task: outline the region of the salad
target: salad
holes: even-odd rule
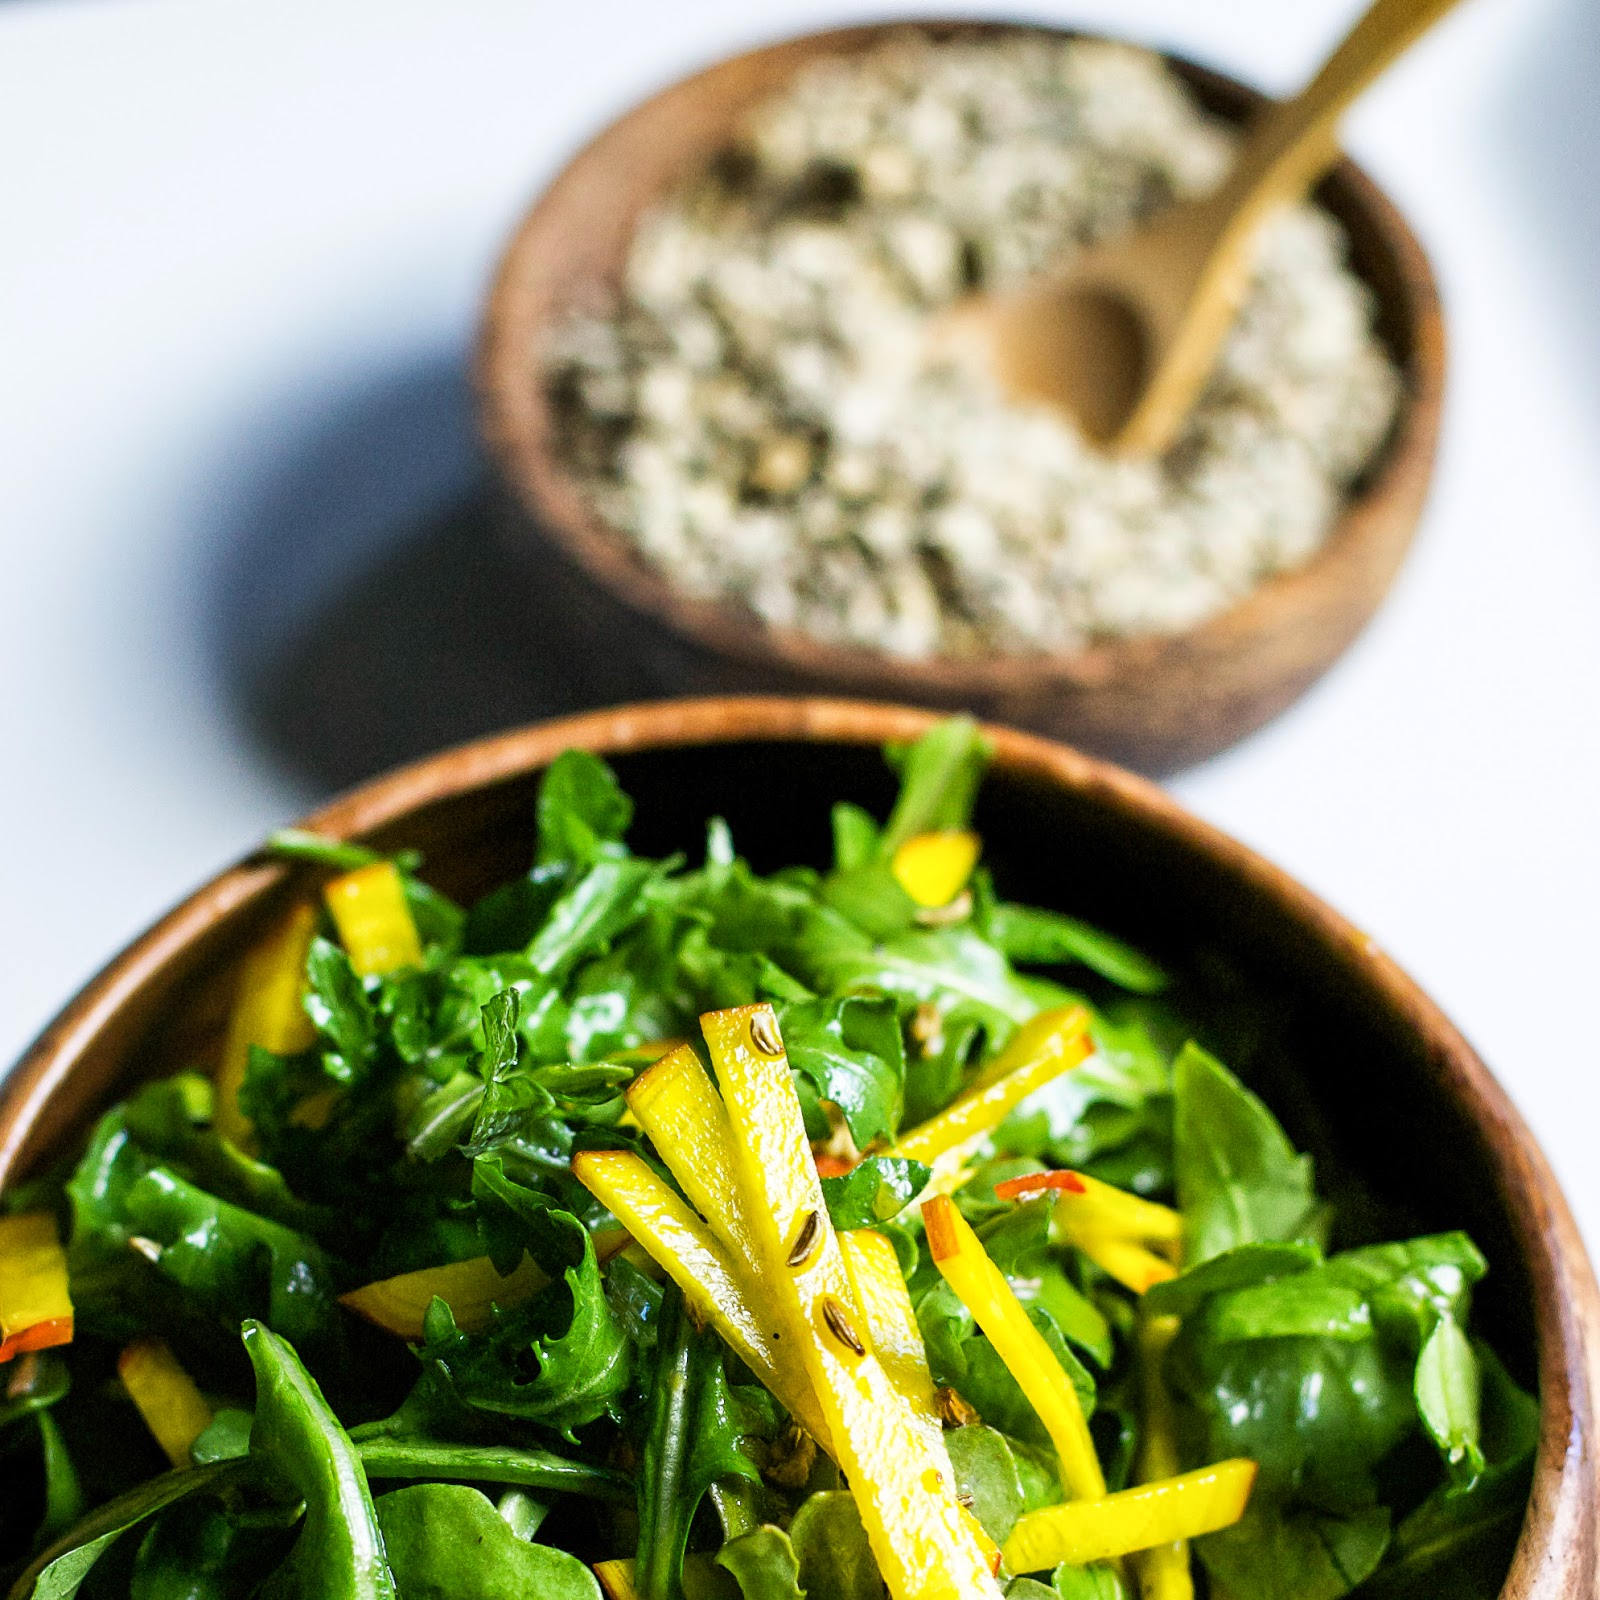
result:
[[[419,860],[287,831],[270,848],[303,866],[304,898],[250,953],[216,1059],[177,1062],[105,1114],[75,1158],[7,1196],[0,1219],[0,1568],[13,1600],[436,1600],[881,1600],[1190,1600],[1484,1598],[1498,1593],[1527,1500],[1539,1409],[1470,1326],[1485,1259],[1462,1232],[1383,1242],[1347,1234],[1335,1209],[1267,1106],[1223,1063],[1198,984],[1072,916],[1001,897],[970,823],[987,756],[976,726],[956,718],[889,756],[901,787],[887,819],[838,803],[832,865],[757,873],[713,817],[700,865],[630,852],[631,804],[602,760],[571,750],[550,766],[538,794],[529,871],[465,908],[427,885]]]

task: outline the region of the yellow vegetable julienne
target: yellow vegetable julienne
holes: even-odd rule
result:
[[[118,1373],[138,1412],[175,1469],[192,1466],[191,1447],[213,1420],[213,1411],[164,1340],[152,1337],[138,1340],[124,1348],[118,1359]]]
[[[406,900],[400,872],[392,861],[380,861],[339,876],[324,886],[324,898],[354,972],[359,976],[382,976],[406,967],[421,966],[423,955],[420,938]]]
[[[315,1040],[315,1029],[303,1006],[306,957],[316,928],[316,907],[304,903],[294,908],[277,928],[248,954],[241,968],[238,989],[215,1082],[213,1121],[217,1131],[242,1149],[250,1149],[254,1131],[237,1104],[253,1045],[281,1055],[293,1055],[308,1048]]]
[[[1178,1212],[1077,1172],[1055,1171],[1020,1176],[995,1186],[997,1198],[1021,1200],[1052,1194],[1057,1196],[1053,1215],[1056,1231],[1127,1288],[1141,1295],[1155,1284],[1177,1275],[1172,1261],[1146,1247],[1153,1243],[1174,1255],[1182,1237],[1182,1222]]]
[[[731,1154],[732,1133],[723,1101],[694,1051],[686,1045],[669,1052],[629,1087],[626,1097],[630,1109],[694,1207],[724,1247],[751,1308],[772,1306],[776,1291],[757,1245],[744,1194],[735,1177]],[[773,1336],[774,1328],[767,1327],[768,1350],[786,1394],[809,1394],[810,1381],[799,1351]],[[813,1420],[821,1420],[813,1406]]]
[[[1077,1499],[1093,1499],[1105,1495],[1105,1481],[1073,1383],[997,1267],[949,1197],[937,1196],[924,1203],[922,1210],[928,1247],[936,1266],[972,1314],[1043,1423],[1057,1451],[1064,1486]]]
[[[622,1151],[586,1151],[573,1156],[573,1173],[618,1220],[678,1286],[695,1317],[712,1325],[734,1351],[824,1448],[831,1448],[826,1422],[807,1381],[795,1386],[789,1361],[780,1366],[774,1359],[772,1342],[753,1309],[743,1275],[724,1245],[682,1199],[636,1154]]]
[[[21,1354],[67,1344],[74,1336],[74,1311],[69,1291],[67,1264],[53,1215],[41,1212],[0,1216],[0,1363]]]
[[[1141,1482],[1159,1481],[1177,1475],[1178,1465],[1171,1402],[1162,1374],[1162,1362],[1180,1323],[1177,1317],[1140,1318],[1137,1339],[1138,1365],[1142,1403],[1143,1436],[1137,1466]],[[1136,1558],[1142,1600],[1193,1600],[1194,1589],[1188,1541],[1179,1539],[1152,1546]]]
[[[949,829],[921,833],[908,839],[895,851],[891,865],[893,875],[910,898],[920,907],[935,909],[949,905],[966,885],[979,858],[982,843],[976,834],[966,830]]]
[[[1077,1500],[1023,1514],[1003,1546],[1006,1562],[1015,1573],[1037,1572],[1064,1563],[1081,1566],[1200,1536],[1231,1525],[1243,1515],[1257,1470],[1254,1461],[1235,1459],[1091,1500]]]
[[[837,1234],[855,1296],[864,1314],[871,1343],[888,1376],[927,1435],[942,1444],[942,1428],[925,1349],[908,1290],[892,1244],[883,1234],[862,1228]]]
[[[972,1087],[981,1087],[1007,1075],[1025,1065],[1053,1055],[1072,1054],[1074,1064],[1083,1058],[1076,1054],[1081,1038],[1088,1030],[1090,1019],[1084,1007],[1074,1002],[1040,1011],[1017,1028],[1005,1046],[980,1072]]]
[[[460,1330],[474,1334],[490,1327],[492,1305],[510,1306],[526,1301],[549,1282],[549,1277],[527,1255],[510,1275],[501,1276],[488,1256],[418,1270],[373,1282],[338,1297],[342,1305],[371,1322],[416,1344],[424,1340],[424,1315],[435,1296],[447,1302]]]
[[[702,1020],[733,1134],[734,1164],[756,1235],[776,1288],[784,1336],[799,1345],[875,1558],[893,1600],[991,1600],[999,1593],[985,1554],[957,1502],[947,1452],[932,1449],[876,1355],[828,1215],[775,1018],[769,1006],[760,1005],[707,1014]]]
[[[1109,1275],[1136,1294],[1144,1294],[1155,1284],[1173,1278],[1177,1269],[1173,1264],[1137,1243],[1121,1237],[1090,1232],[1071,1235],[1072,1242]]]
[[[896,1141],[889,1154],[935,1165],[943,1158],[955,1156],[996,1128],[1022,1099],[1088,1057],[1093,1048],[1089,1033],[1089,1014],[1082,1006],[1069,1008],[1074,1016],[1060,1019],[1058,1032],[1051,1037],[1060,1040],[1016,1065],[1004,1075],[982,1083]]]

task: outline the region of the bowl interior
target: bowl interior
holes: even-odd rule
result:
[[[1261,1092],[1319,1164],[1319,1186],[1339,1204],[1339,1244],[1459,1227],[1470,1231],[1493,1264],[1479,1301],[1483,1329],[1525,1385],[1535,1378],[1535,1289],[1522,1247],[1529,1234],[1491,1142],[1489,1117],[1436,1037],[1376,977],[1365,946],[1333,917],[1321,922],[1284,897],[1270,868],[1255,875],[1196,843],[1174,808],[1141,786],[1095,782],[1092,764],[1078,783],[1004,756],[983,790],[977,820],[999,891],[1085,916],[1144,946],[1169,963],[1199,1021],[1199,1035]],[[797,745],[792,738],[628,750],[611,757],[638,808],[631,842],[643,853],[701,855],[708,812],[726,816],[739,849],[760,869],[829,859],[829,807],[843,797],[886,813],[894,783],[874,744],[833,740]],[[57,1114],[36,1127],[24,1168],[62,1151],[93,1112],[138,1079],[215,1057],[239,952],[276,904],[310,885],[257,872],[254,891],[180,947],[100,1031],[98,1060],[56,1096]],[[381,847],[425,850],[425,878],[468,900],[529,865],[536,769],[425,800],[367,835]]]

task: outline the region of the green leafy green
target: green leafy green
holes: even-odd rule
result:
[[[849,995],[838,999],[801,1001],[778,1006],[777,1016],[791,1069],[810,1084],[819,1098],[838,1107],[859,1147],[894,1136],[900,1124],[905,1068],[903,1042],[894,1005],[884,1001]]]
[[[834,1227],[843,1230],[877,1226],[897,1216],[925,1189],[932,1171],[923,1163],[902,1158],[870,1156],[845,1175],[822,1179],[823,1195]]]
[[[852,1495],[844,1491],[817,1492],[803,1502],[788,1532],[798,1564],[799,1584],[807,1596],[829,1596],[833,1600],[881,1600],[883,1583]]]
[[[539,865],[558,863],[583,867],[620,845],[632,820],[633,806],[604,761],[586,751],[568,750],[559,755],[547,770],[541,783],[536,804],[537,834],[536,861]]]

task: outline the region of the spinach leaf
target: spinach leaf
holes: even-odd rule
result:
[[[1371,1339],[1374,1326],[1367,1301],[1354,1289],[1327,1281],[1321,1272],[1313,1271],[1298,1276],[1244,1288],[1216,1297],[1210,1335],[1220,1344],[1262,1339],[1316,1337],[1348,1341]]]
[[[133,1490],[98,1507],[35,1560],[18,1579],[11,1592],[11,1600],[71,1600],[102,1555],[124,1533],[183,1497],[217,1489],[241,1479],[249,1469],[246,1463],[229,1461],[203,1467],[166,1473],[142,1483]]]
[[[1215,1584],[1236,1600],[1337,1600],[1376,1569],[1389,1540],[1390,1513],[1384,1506],[1369,1505],[1338,1514],[1305,1508],[1285,1512],[1267,1497],[1253,1496],[1243,1519],[1232,1527],[1198,1540],[1195,1547]]]
[[[799,1583],[806,1596],[826,1596],[833,1600],[881,1600],[883,1584],[852,1494],[841,1490],[814,1493],[800,1505],[788,1533],[798,1563]]]
[[[1321,1250],[1309,1242],[1289,1243],[1266,1243],[1252,1242],[1225,1249],[1167,1281],[1155,1285],[1145,1293],[1144,1306],[1149,1315],[1188,1315],[1213,1294],[1268,1283],[1308,1271],[1322,1262]]]
[[[846,1175],[822,1178],[822,1190],[831,1221],[836,1229],[845,1230],[876,1226],[897,1216],[926,1188],[932,1169],[917,1161],[891,1157],[872,1156],[864,1159]]]
[[[1002,1545],[1024,1509],[1024,1493],[1016,1459],[1006,1439],[994,1429],[977,1423],[948,1431],[945,1436],[959,1495],[970,1498],[972,1512],[992,1540]]]
[[[602,854],[616,852],[632,820],[633,806],[608,765],[590,752],[573,749],[560,754],[547,770],[541,782],[536,803],[537,836],[536,863],[541,866],[556,863],[585,867]]]
[[[893,1137],[900,1124],[905,1067],[903,1042],[896,1010],[891,1002],[849,995],[839,999],[808,1000],[779,1005],[777,1015],[791,1070],[810,1083],[820,1098],[839,1107],[859,1148],[876,1140]]]
[[[1417,1362],[1414,1387],[1417,1408],[1426,1429],[1456,1479],[1468,1484],[1483,1470],[1484,1458],[1479,1442],[1480,1380],[1477,1361],[1472,1345],[1452,1316],[1442,1315],[1423,1346]]]
[[[1117,1568],[1109,1563],[1097,1563],[1087,1566],[1079,1567],[1063,1564],[1052,1573],[1051,1591],[1061,1600],[1128,1600],[1128,1590]]]
[[[305,1503],[304,1525],[288,1559],[268,1584],[263,1600],[392,1600],[396,1593],[359,1454],[290,1344],[257,1321],[246,1321],[241,1333],[257,1379],[256,1411],[251,1433],[251,1460],[264,1466]]]
[[[1141,994],[1155,994],[1167,987],[1167,974],[1132,946],[1079,920],[1060,913],[1002,901],[991,909],[989,935],[1011,961],[1022,966],[1079,963],[1123,988]]]
[[[1186,1264],[1192,1266],[1237,1245],[1260,1241],[1294,1240],[1308,1233],[1316,1208],[1309,1157],[1298,1155],[1265,1105],[1213,1057],[1191,1042],[1182,1049],[1174,1067],[1174,1163],[1179,1206],[1184,1218]]]
[[[377,1519],[400,1600],[527,1600],[600,1600],[600,1587],[587,1565],[567,1552],[520,1539],[481,1491],[459,1484],[423,1483],[392,1491],[375,1501]]]

